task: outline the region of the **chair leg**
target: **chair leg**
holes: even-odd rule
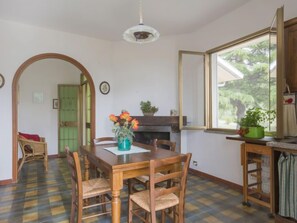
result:
[[[150,213],[146,212],[145,213],[145,218],[146,222],[144,223],[151,223],[150,218],[151,220],[151,216]]]
[[[18,169],[18,173],[20,171],[25,161],[25,157],[24,156],[21,160],[21,162]]]
[[[150,213],[146,211],[145,211],[144,215],[145,221],[147,223],[151,222],[150,221]]]
[[[150,181],[146,181],[145,186],[146,188],[144,189],[149,190],[150,186]]]
[[[156,213],[152,211],[151,211],[149,215],[150,215],[151,223],[157,223],[156,218]]]
[[[133,216],[132,212],[133,208],[133,203],[131,199],[130,200],[130,195],[129,197],[128,200],[129,198],[128,209],[128,223],[132,223]]]
[[[100,196],[101,198],[101,202],[104,203],[106,202],[105,196],[104,195]],[[102,207],[102,211],[105,212],[106,212],[106,204],[103,204]]]
[[[129,194],[133,194],[134,192],[133,188],[134,184],[132,179],[128,179],[128,190]]]
[[[178,221],[179,223],[183,223],[184,221],[184,205],[179,204],[179,205],[174,207],[174,213],[173,213],[175,217],[176,218],[175,212],[176,213],[177,211],[178,215]],[[178,209],[176,212],[176,208]]]
[[[162,223],[165,223],[165,210],[162,210]]]
[[[76,196],[72,194],[71,206],[70,221],[70,222],[74,222],[74,217],[76,205],[75,207],[75,197],[72,196]]]
[[[77,223],[81,223],[82,222],[82,218],[83,204],[83,200],[81,200],[79,199],[77,203],[78,203],[77,212]]]
[[[46,173],[48,170],[48,159],[46,155],[44,159],[44,165]]]

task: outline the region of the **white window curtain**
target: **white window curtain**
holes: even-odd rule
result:
[[[279,182],[279,215],[286,217],[290,217],[296,219],[297,219],[297,156],[292,154],[286,155],[282,153],[279,158],[278,162]]]

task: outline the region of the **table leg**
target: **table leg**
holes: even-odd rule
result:
[[[112,193],[112,223],[120,223],[121,213],[121,206],[120,191],[116,190],[118,191],[113,190]]]
[[[89,172],[90,164],[88,159],[87,156],[84,156],[84,160],[85,174],[85,179],[83,180],[89,180]]]
[[[112,191],[112,223],[120,223],[121,215],[121,206],[120,191],[123,187],[123,177],[122,173],[118,172],[119,173],[113,173],[110,179],[112,179],[111,183]]]

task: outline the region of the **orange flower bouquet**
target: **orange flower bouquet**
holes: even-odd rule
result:
[[[138,128],[139,123],[137,119],[133,119],[127,111],[123,111],[118,117],[113,114],[110,115],[109,118],[114,124],[112,131],[114,132],[118,140],[118,144],[120,150],[129,150],[132,143],[134,135],[133,130],[137,130]],[[131,144],[126,146],[129,147],[129,148],[120,148],[122,146],[126,147],[122,144]]]

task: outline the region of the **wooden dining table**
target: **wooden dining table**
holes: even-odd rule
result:
[[[109,151],[105,149],[105,148],[118,146],[114,143],[108,144],[81,146],[80,149],[81,154],[84,156],[85,174],[85,179],[89,179],[89,171],[90,163],[97,167],[105,173],[109,175],[111,189],[112,191],[112,223],[120,223],[121,213],[121,205],[120,192],[123,188],[124,180],[132,178],[143,175],[149,175],[149,161],[153,159],[159,159],[173,157],[179,155],[179,153],[164,149],[156,148],[153,146],[134,142],[133,144],[134,146],[149,150],[149,152],[145,152],[121,155],[116,155]]]

